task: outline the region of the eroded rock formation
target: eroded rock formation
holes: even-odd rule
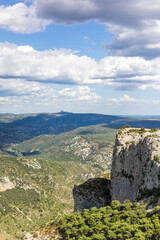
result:
[[[73,191],[75,204],[75,211],[81,211],[85,208],[89,209],[94,206],[98,208],[109,204],[111,200],[119,200],[122,204],[127,198],[131,201],[138,200],[142,200],[146,202],[148,206],[148,208],[152,208],[153,206],[160,205],[160,130],[156,129],[133,128],[127,127],[119,129],[117,134],[113,154],[113,158],[111,174],[111,188],[109,180],[90,179],[86,182],[79,186],[75,186]]]
[[[122,202],[126,199],[133,201],[139,196],[140,196],[145,192],[149,190],[156,189],[160,188],[160,130],[151,129],[141,129],[125,128],[119,130],[117,134],[116,139],[113,155],[113,159],[111,175],[111,192],[112,200],[118,200]]]
[[[74,211],[83,211],[83,209],[89,209],[93,207],[95,207],[99,208],[107,205],[110,204],[111,197],[110,196],[110,180],[103,178],[92,178],[94,179],[90,179],[84,183],[80,185],[79,186],[75,185],[73,190],[74,204]]]

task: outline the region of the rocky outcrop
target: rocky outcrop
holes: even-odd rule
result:
[[[150,192],[154,189],[159,189],[160,185],[160,130],[151,129],[140,129],[124,128],[119,130],[116,139],[113,155],[113,159],[111,175],[111,192],[112,200],[118,200],[122,202],[126,199],[133,201],[140,196],[146,192]]]
[[[79,186],[75,186],[73,191],[75,204],[75,211],[81,211],[86,208],[89,209],[94,206],[98,208],[109,204],[111,200],[119,200],[122,204],[127,198],[131,201],[138,200],[138,201],[142,200],[146,202],[149,208],[160,204],[160,130],[156,129],[151,129],[123,127],[124,128],[119,129],[116,138],[115,145],[113,153],[113,158],[111,174],[111,189],[109,180],[105,179],[90,179],[86,182]]]
[[[6,176],[6,177],[1,178],[0,181],[0,192],[3,192],[9,189],[11,189],[15,187],[15,184],[14,183],[10,181],[9,177]]]
[[[94,179],[90,179],[84,183],[80,185],[79,186],[75,185],[73,190],[74,204],[74,211],[83,211],[83,209],[89,209],[93,207],[97,207],[98,208],[103,207],[109,204],[110,204],[111,197],[110,196],[110,180],[103,178],[92,178]]]

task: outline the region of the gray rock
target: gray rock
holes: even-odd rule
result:
[[[94,179],[90,179],[84,183],[80,185],[79,186],[75,185],[73,190],[74,204],[74,211],[78,211],[82,212],[85,209],[91,209],[92,207],[96,207],[98,208],[103,207],[109,204],[110,204],[111,197],[110,196],[110,180],[103,178],[92,178]]]
[[[112,200],[118,200],[123,203],[125,199],[129,199],[130,201],[134,201],[142,192],[156,188],[156,189],[160,187],[160,130],[155,130],[155,131],[148,129],[142,130],[138,129],[127,128],[119,130],[117,134],[116,139],[113,155],[113,159],[111,175],[111,192]]]

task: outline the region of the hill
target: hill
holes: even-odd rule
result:
[[[7,146],[11,144],[20,143],[24,141],[28,140],[41,135],[56,135],[70,131],[71,131],[80,127],[85,127],[89,126],[102,124],[109,128],[117,129],[125,125],[130,125],[133,127],[159,128],[160,128],[160,119],[151,117],[151,116],[147,119],[146,117],[142,118],[128,117],[121,117],[109,115],[97,114],[89,113],[91,114],[83,114],[73,113],[62,112],[58,113],[50,113],[28,114],[17,115],[15,114],[0,114],[0,149]]]
[[[19,143],[33,138],[40,135],[49,134],[49,135],[58,134],[66,132],[71,131],[79,127],[91,126],[92,125],[104,124],[108,125],[117,120],[121,119],[120,117],[98,114],[80,114],[68,113],[62,112],[64,113],[50,114],[46,114],[28,115],[27,117],[21,116],[15,116],[11,119],[20,118],[11,122],[7,123],[6,116],[2,118],[5,122],[0,122],[0,146],[1,148],[8,145],[15,143]]]
[[[117,127],[127,124],[134,126],[152,126],[160,127],[160,119],[145,119],[127,118],[97,114],[77,114],[61,112],[56,114],[36,114],[18,115],[6,114],[1,116],[0,121],[0,219],[0,239],[10,239],[8,240],[22,239],[24,235],[34,229],[39,229],[39,225],[43,225],[50,221],[55,222],[61,215],[72,212],[74,207],[72,192],[74,185],[82,184],[90,178],[106,177],[111,168],[112,154]]]
[[[116,131],[113,129],[107,128],[102,125],[97,125],[99,126],[82,127],[72,131],[57,135],[42,135],[32,139],[5,149],[5,151],[13,155],[22,156],[31,156],[42,157],[49,160],[54,161],[70,161],[81,162],[85,163],[92,162],[92,164],[97,164],[97,168],[98,167],[103,170],[111,168],[107,163],[111,164],[112,152]]]
[[[63,216],[56,224],[48,225],[40,229],[38,233],[42,238],[47,237],[47,239],[61,239],[65,240],[69,239],[82,240],[124,240],[128,239],[135,240],[156,240],[160,239],[160,207],[158,207],[149,212],[146,209],[145,204],[132,203],[128,201],[122,204],[117,201],[113,201],[110,206],[103,207],[97,210],[96,207],[91,208],[91,210],[85,209],[82,213],[78,212]]]
[[[0,161],[0,211],[1,219],[0,226],[1,230],[0,235],[0,239],[7,237],[11,239],[20,239],[29,231],[51,221],[55,221],[61,215],[72,212],[74,207],[72,192],[74,184],[80,184],[84,182],[89,178],[102,175],[110,169],[111,165],[112,152],[116,131],[100,125],[98,126],[82,127],[69,132],[64,133],[57,135],[42,135],[19,144],[13,145],[5,149],[1,152]]]
[[[118,130],[118,131],[114,148],[111,175],[111,180],[93,178],[78,186],[75,186],[73,191],[75,202],[75,210],[80,212],[76,212],[62,217],[56,222],[45,226],[36,232],[43,236],[48,236],[48,239],[69,239],[108,240],[138,239],[141,240],[156,240],[160,239],[160,157],[160,153],[159,149],[160,145],[160,129],[131,128],[130,126],[126,126]],[[113,200],[111,204],[109,200]],[[109,206],[101,207],[105,205]]]

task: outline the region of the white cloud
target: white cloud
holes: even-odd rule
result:
[[[94,20],[99,23],[104,23],[109,31],[115,34],[112,44],[108,45],[109,50],[109,54],[113,56],[143,56],[147,58],[153,58],[160,55],[160,48],[156,46],[160,40],[160,5],[158,0],[153,0],[152,2],[149,0],[127,0],[112,0],[114,1],[106,0],[60,0],[35,0],[37,14],[40,18],[49,19],[56,23],[68,25],[79,23],[83,23],[92,20]]]
[[[120,105],[119,104],[131,103],[136,104],[160,104],[160,100],[156,100],[140,99],[134,98],[127,95],[124,95],[120,98],[115,98],[107,99],[103,100],[107,103],[116,104]]]
[[[35,8],[34,4],[29,6],[21,2],[20,3],[16,3],[16,4],[11,6],[7,6],[1,5],[0,8],[0,28],[9,30],[14,32],[21,33],[25,33],[29,34],[34,32],[38,32],[44,30],[45,28],[51,21],[43,19],[41,19],[37,17],[35,12]]]
[[[14,44],[4,43],[0,43],[0,81],[4,83],[8,79],[14,79],[13,88],[16,88],[16,83],[20,87],[22,83],[22,86],[19,91],[23,94],[23,83],[25,85],[24,89],[28,88],[30,92],[29,86],[31,86],[31,91],[39,87],[38,82],[47,83],[86,85],[94,84],[105,85],[121,90],[130,90],[139,89],[143,90],[149,87],[160,90],[160,58],[156,58],[152,60],[147,60],[141,57],[106,57],[97,62],[93,59],[89,57],[76,55],[76,53],[66,49],[42,51],[37,51],[29,46],[18,46]],[[21,78],[24,81],[20,81]]]
[[[96,94],[94,89],[87,86],[79,86],[67,88],[58,91],[51,87],[43,83],[35,82],[29,82],[23,79],[0,79],[0,91],[1,95],[0,100],[0,104],[13,104],[22,102],[27,103],[38,105],[50,105],[54,103],[52,102],[80,102],[85,101],[93,103],[99,102],[102,98]]]
[[[107,102],[116,103],[120,104],[118,103],[130,103],[128,102],[133,103],[137,103],[135,102],[139,103],[143,103],[147,101],[143,99],[136,99],[127,95],[122,95],[124,96],[118,99],[117,98],[109,99],[104,100]]]
[[[160,48],[159,44],[160,40],[160,5],[158,0],[134,0],[135,1],[129,0],[112,0],[114,1],[106,0],[51,0],[29,0],[30,4],[25,4],[26,1],[17,3],[11,6],[0,6],[0,28],[5,29],[19,33],[31,33],[44,30],[48,24],[55,23],[67,25],[71,25],[79,23],[83,23],[94,20],[98,23],[102,23],[106,25],[107,30],[111,32],[115,35],[111,44],[107,45],[109,56],[142,56],[148,59],[152,59],[160,55]]]
[[[30,80],[47,82],[48,81],[55,83],[60,83],[83,84],[96,82],[99,80],[91,80],[91,78],[95,73],[97,64],[95,60],[85,56],[79,57],[72,52],[73,51],[63,49],[59,50],[37,51],[28,46],[21,46],[19,47],[13,44],[3,43],[5,44],[0,44],[0,76],[1,78],[5,77],[9,77],[22,78]]]
[[[92,89],[87,86],[77,86],[79,87],[67,88],[62,89],[64,90],[59,91],[59,96],[60,98],[64,98],[68,101],[86,101],[97,102],[101,100],[101,97],[97,95],[94,91],[96,90],[94,89]]]
[[[55,96],[56,94],[56,93],[53,89],[48,86],[47,85],[36,82],[29,82],[23,79],[17,79],[7,78],[5,79],[1,78],[0,81],[0,89],[1,95],[10,96],[26,96],[43,97],[50,95]]]
[[[0,97],[0,105],[8,104],[6,105],[10,104],[8,105],[15,103],[16,101],[16,99],[14,99],[11,97]]]

